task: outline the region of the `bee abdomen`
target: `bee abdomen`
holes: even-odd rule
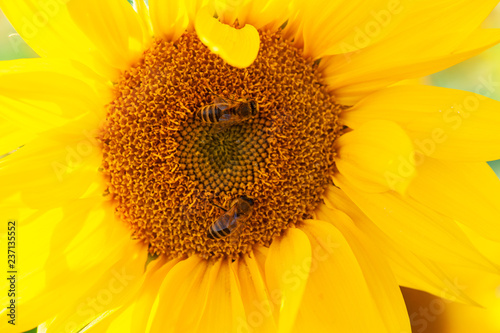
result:
[[[217,106],[213,105],[209,105],[201,108],[200,109],[197,114],[199,119],[203,122],[208,123],[214,123],[218,122],[221,116],[221,111]]]
[[[231,231],[228,227],[220,229],[216,224],[214,225],[208,229],[207,236],[209,238],[214,239],[218,239],[223,238],[227,236],[231,233]]]

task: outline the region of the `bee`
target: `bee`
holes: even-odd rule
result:
[[[245,99],[234,100],[227,98],[219,97],[219,96],[214,99],[214,103],[200,108],[198,110],[195,114],[195,118],[204,123],[213,124],[231,124],[247,120],[257,115],[259,110],[258,103],[252,99],[249,100]]]
[[[249,218],[253,210],[254,200],[243,195],[233,201],[231,208],[227,212],[223,207],[218,207],[226,211],[225,212],[208,228],[207,237],[211,239],[220,239],[232,235],[233,237],[239,233],[246,222]]]

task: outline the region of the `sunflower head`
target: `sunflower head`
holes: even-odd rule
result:
[[[152,253],[174,257],[197,254],[205,258],[235,257],[248,252],[256,245],[267,246],[286,229],[308,218],[317,206],[335,168],[333,142],[340,133],[338,114],[342,107],[326,91],[315,64],[304,59],[298,50],[283,38],[281,31],[273,32],[263,30],[259,33],[260,47],[258,55],[250,66],[241,69],[230,65],[204,45],[195,33],[186,33],[173,43],[157,40],[145,54],[141,62],[125,72],[116,84],[115,98],[108,106],[107,122],[100,137],[104,157],[103,172],[120,217],[132,228],[134,237],[148,244]],[[231,216],[235,236],[209,240],[207,230],[232,208],[234,200],[243,196],[254,197],[253,213],[244,224],[235,216]],[[232,114],[225,110],[229,107],[235,110]],[[221,106],[219,100],[228,103]]]

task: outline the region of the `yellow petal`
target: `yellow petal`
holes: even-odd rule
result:
[[[185,0],[184,3],[186,7],[187,15],[189,20],[188,25],[186,30],[190,32],[191,32],[195,30],[194,28],[196,16],[199,10],[204,7],[209,6],[213,6],[212,1],[210,0]],[[220,1],[221,0],[217,0],[215,4],[215,7]]]
[[[500,41],[500,29],[478,29],[468,37],[462,44],[451,50],[447,48],[443,49],[439,48],[442,39],[455,38],[455,34],[451,32],[435,41],[429,40],[432,35],[428,34],[417,43],[406,34],[385,40],[363,49],[358,52],[326,57],[322,59],[323,76],[328,87],[337,98],[340,103],[347,105],[352,105],[371,93],[381,89],[401,80],[425,76],[444,69],[480,53]],[[437,49],[430,47],[434,45]]]
[[[313,52],[315,57],[319,57],[329,54],[345,53],[359,50],[385,39],[392,38],[404,39],[410,37],[411,41],[421,53],[432,52],[436,49],[443,50],[443,54],[459,45],[488,15],[497,4],[496,0],[483,1],[479,6],[467,1],[459,1],[449,0],[439,1],[425,0],[416,2],[409,0],[398,1],[341,1],[339,5],[329,10],[324,4],[318,1],[311,16],[312,26],[316,26],[315,34],[311,34],[311,39],[320,40]],[[417,47],[422,44],[427,44],[425,49]],[[329,16],[318,14],[323,12],[329,12]],[[455,32],[452,36],[448,35],[451,31]],[[440,43],[433,43],[436,39]],[[455,25],[458,20],[460,25]]]
[[[137,296],[127,303],[122,303],[120,308],[112,312],[111,311],[91,324],[87,325],[89,332],[123,332],[138,333],[149,332],[148,322],[152,320],[150,316],[154,301],[157,296],[165,275],[181,260],[176,259],[169,261],[163,256],[162,256],[149,265],[144,277],[145,283],[142,284],[141,289],[137,294]]]
[[[144,39],[146,43],[145,45],[147,49],[149,47],[149,43],[147,43],[148,40],[152,41],[152,37],[154,36],[154,32],[148,6],[144,1],[145,0],[135,0],[134,3],[134,7],[138,14],[141,20],[142,28],[144,35]]]
[[[450,276],[454,277],[455,284],[461,288],[478,302],[480,306],[488,307],[491,311],[491,300],[495,298],[495,304],[500,305],[498,297],[491,297],[494,296],[493,291],[497,288],[500,278],[497,272],[487,273],[477,270],[456,266],[444,264],[439,267]],[[473,230],[461,224],[461,227],[475,246],[489,259],[496,264],[500,264],[500,243],[496,241],[492,241],[481,236]],[[496,283],[494,284],[486,285],[482,283],[488,281]]]
[[[367,286],[379,311],[379,316],[383,319],[387,332],[410,332],[411,330],[403,298],[397,282],[383,254],[377,246],[371,239],[355,226],[351,218],[341,211],[333,208],[328,208],[324,205],[320,205],[318,215],[319,218],[332,224],[338,228],[349,244],[363,272]]]
[[[304,49],[304,11],[305,5],[308,1],[302,0],[290,2],[290,14],[283,29],[282,33],[285,39],[287,39],[294,46],[299,49]]]
[[[93,320],[110,311],[118,308],[123,304],[127,304],[136,296],[138,291],[144,280],[144,265],[147,255],[147,246],[140,245],[129,242],[131,246],[122,250],[120,258],[113,263],[106,271],[101,271],[99,278],[86,290],[84,294],[76,299],[74,305],[65,304],[60,306],[56,319],[48,325],[48,332],[52,330],[56,332],[66,330],[70,328],[77,331]]]
[[[465,269],[462,267],[454,267],[450,265],[442,265],[441,268],[449,275],[454,277],[454,282],[477,300],[481,307],[474,308],[460,304],[445,304],[447,307],[438,305],[433,308],[438,310],[445,309],[444,315],[450,332],[457,333],[466,333],[475,331],[485,333],[496,333],[500,327],[500,321],[498,315],[500,308],[500,300],[498,293],[498,288],[500,281],[498,274],[486,274],[475,270]],[[500,243],[485,239],[469,228],[462,226],[467,235],[478,248],[493,261],[500,264]]]
[[[416,150],[418,160],[425,160],[424,155],[440,159],[463,161],[486,161],[500,158],[500,133],[498,129],[500,125],[499,102],[483,96],[469,92],[451,89],[426,86],[411,85],[390,87],[370,95],[342,114],[342,122],[351,128],[356,128],[367,121],[375,119],[383,119],[396,122],[406,131],[411,138]],[[484,78],[478,86],[478,90],[491,89],[491,84]]]
[[[188,332],[197,327],[203,313],[207,299],[210,273],[213,265],[196,256],[192,256],[187,259],[178,263],[168,272],[158,293],[157,299],[151,313],[152,320],[151,325],[151,332]]]
[[[102,176],[98,171],[102,158],[95,139],[91,137],[85,137],[85,133],[81,133],[72,140],[61,142],[40,138],[28,143],[8,158],[0,159],[0,181],[4,190],[0,195],[0,200],[20,191],[24,204],[32,207],[43,208],[58,207],[62,204],[80,198],[94,182],[104,182]]]
[[[330,186],[325,193],[325,203],[327,207],[331,209],[335,208],[345,212],[352,220],[355,224],[357,229],[373,242],[382,253],[387,260],[396,278],[399,285],[428,292],[443,298],[454,301],[458,301],[469,304],[475,304],[464,292],[458,285],[455,277],[446,275],[440,268],[439,265],[430,260],[416,255],[405,247],[399,245],[385,234],[352,202],[342,190],[334,186]],[[326,214],[323,209],[317,212],[317,218],[322,218]],[[330,222],[335,225],[335,221]]]
[[[153,307],[154,302],[157,297],[163,281],[172,268],[176,266],[181,261],[178,259],[172,260],[164,263],[164,259],[157,259],[161,261],[158,268],[149,272],[145,280],[147,282],[143,285],[143,289],[134,305],[134,311],[133,315],[134,319],[131,326],[132,332],[136,332],[138,333],[146,331],[146,328],[152,320],[151,315],[151,310]]]
[[[242,68],[250,66],[256,58],[260,47],[260,38],[256,28],[248,24],[241,29],[237,29],[222,23],[212,16],[209,10],[206,7],[198,12],[195,23],[195,28],[199,38],[213,53],[217,54],[230,65],[235,67]]]
[[[383,120],[375,120],[365,123],[353,131],[343,135],[335,142],[338,158],[336,165],[339,171],[349,181],[364,191],[373,192],[382,192],[390,189],[403,193],[415,175],[415,169],[413,161],[413,147],[410,140],[404,131],[395,123]]]
[[[382,39],[392,30],[396,28],[403,17],[402,13],[405,7],[400,4],[392,4],[385,0],[376,0],[368,2],[361,0],[327,2],[320,0],[306,1],[304,19],[304,55],[315,59],[334,54],[352,52],[372,44]]]
[[[8,221],[17,221],[16,229],[24,234],[26,241],[26,245],[22,244],[18,244],[18,251],[24,257],[22,269],[26,272],[30,272],[43,269],[43,265],[48,257],[50,250],[50,244],[55,226],[62,220],[62,212],[60,209],[56,210],[49,210],[43,211],[28,209],[20,205],[18,201],[11,198],[7,204],[4,200],[0,205],[0,217]],[[36,243],[38,247],[29,247],[29,243]],[[3,237],[6,237],[6,230],[0,232]],[[36,259],[34,254],[39,254]],[[36,228],[40,228],[37,234]],[[24,221],[19,225],[19,221]],[[67,244],[70,240],[66,240]]]
[[[419,168],[419,174],[408,190],[410,196],[427,206],[466,225],[484,237],[500,242],[500,204],[497,199],[500,192],[500,180],[486,163],[455,163],[436,160],[428,157]]]
[[[33,223],[30,224],[28,219],[33,216],[33,212],[29,212],[25,209],[20,209],[19,204],[15,207],[6,207],[5,202],[2,202],[0,208],[0,217],[6,221],[14,221],[17,235],[23,235],[24,242],[17,242],[15,250],[18,259],[23,258],[23,265],[18,265],[17,285],[24,285],[22,298],[17,300],[17,313],[24,318],[16,323],[15,329],[10,332],[27,331],[55,315],[55,310],[49,305],[39,311],[31,311],[30,304],[36,297],[40,299],[47,294],[51,294],[52,290],[45,287],[48,285],[46,276],[36,271],[43,271],[44,267],[49,268],[56,267],[52,263],[44,264],[49,255],[50,247],[50,241],[54,226],[60,221],[60,214],[37,214],[41,223],[37,225]],[[5,294],[2,299],[4,306],[8,301],[7,296],[9,288],[9,281],[6,279],[0,283],[0,290]],[[2,249],[7,250],[7,228],[1,232]],[[6,322],[0,322],[0,330],[9,332],[8,327],[13,327]],[[1,315],[5,316],[6,309],[2,305]],[[19,310],[23,310],[23,314],[19,314]],[[44,225],[42,221],[47,222]],[[64,299],[66,295],[62,295]]]
[[[251,6],[251,1],[249,0],[234,1],[226,0],[218,0],[214,2],[214,9],[218,20],[223,23],[229,25],[233,25],[237,18],[240,25],[245,24],[247,17],[249,9]]]
[[[293,4],[288,0],[249,0],[243,1],[219,0],[215,2],[215,8],[221,22],[231,25],[235,22],[236,17],[241,27],[247,23],[258,29],[265,27],[272,31],[277,30],[289,17],[293,15]]]
[[[57,59],[39,59],[23,59],[0,62],[0,102],[2,106],[0,110],[0,116],[18,126],[35,133],[43,132],[66,123],[71,120],[82,116],[90,111],[104,116],[103,106],[111,100],[111,89],[102,79],[89,70],[75,62]]]
[[[130,305],[129,307],[123,306],[121,308],[108,312],[103,315],[87,325],[84,330],[84,332],[89,332],[93,333],[106,332],[110,333],[114,332],[127,333],[132,333],[132,325],[136,319],[133,313],[133,309]]]
[[[387,332],[371,295],[364,276],[356,257],[343,235],[337,229],[327,222],[316,220],[307,220],[301,228],[307,235],[311,243],[312,255],[308,260],[311,265],[310,273],[303,299],[293,332],[329,332],[333,328],[339,332]]]
[[[244,256],[237,261],[236,266],[241,295],[246,314],[246,326],[255,332],[276,332],[276,324],[273,315],[273,311],[275,306],[270,299],[264,278],[261,274],[256,259],[249,256]]]
[[[136,60],[143,50],[142,41],[143,36],[137,15],[129,4],[120,0],[115,0],[91,3],[85,0],[42,2],[34,0],[18,1],[14,2],[6,0],[1,0],[0,7],[17,31],[36,53],[43,57],[62,57],[77,60],[85,64],[104,76],[111,79],[116,78],[120,71],[128,67],[132,61]]]
[[[380,229],[401,246],[405,247],[418,255],[440,262],[472,267],[492,271],[497,271],[496,267],[479,253],[453,220],[434,211],[410,198],[401,196],[394,192],[376,193],[369,193],[358,190],[349,184],[342,175],[335,175],[334,181],[349,197]]]
[[[17,249],[19,258],[23,258],[23,264],[19,266],[19,285],[23,285],[22,296],[19,300],[20,322],[34,326],[51,318],[58,314],[60,320],[77,312],[76,308],[81,307],[80,315],[82,322],[87,323],[92,315],[97,315],[97,309],[90,311],[86,299],[92,296],[97,297],[97,293],[89,292],[93,288],[103,289],[111,282],[113,275],[106,278],[106,274],[113,272],[120,275],[124,269],[137,269],[136,264],[143,270],[145,256],[147,248],[130,241],[130,234],[125,225],[116,221],[113,216],[113,210],[101,207],[98,200],[84,200],[67,205],[55,210],[33,213],[27,216],[19,215],[16,219],[18,223],[17,230],[26,242],[19,242]],[[122,291],[124,296],[127,292],[124,285],[114,284],[111,292]],[[126,280],[124,284],[132,281]],[[5,211],[3,206],[1,212]]]
[[[11,122],[0,119],[0,130],[2,134],[0,141],[0,158],[4,155],[8,154],[16,150],[27,142],[31,141],[36,135],[16,125]]]
[[[149,332],[148,322],[152,321],[150,314],[159,290],[167,273],[181,260],[177,259],[169,261],[163,256],[162,256],[149,265],[144,278],[145,283],[142,284],[141,289],[138,293],[137,297],[127,304],[123,304],[120,308],[98,321],[92,324],[89,331],[93,333],[96,332],[115,332],[119,333],[123,332],[138,333]]]
[[[271,300],[275,308],[274,312],[280,317],[275,319],[277,319],[278,325],[278,332],[282,333],[291,331],[293,327],[306,285],[311,267],[311,246],[307,237],[300,229],[287,229],[287,233],[280,238],[274,240],[270,247],[267,259],[265,265],[265,274],[270,295]]]
[[[71,0],[67,5],[68,9],[73,21],[84,34],[93,42],[97,49],[104,53],[106,58],[116,67],[122,70],[127,69],[141,57],[145,49],[144,36],[139,16],[128,3],[120,0],[110,0],[105,2],[98,0]]]
[[[231,261],[227,259],[220,260],[214,264],[210,271],[208,289],[207,301],[196,332],[206,332],[208,327],[215,332],[236,332],[240,331],[245,332],[249,330],[246,319],[246,316],[242,301],[240,292],[238,289],[236,278],[231,266]]]
[[[186,6],[186,2],[181,1],[149,0],[149,10],[154,33],[157,38],[162,38],[168,41],[174,42],[176,40],[182,35],[188,26],[189,21],[188,12]]]
[[[65,264],[70,269],[75,269],[81,266],[91,266],[98,261],[100,256],[104,257],[112,254],[117,254],[117,258],[121,258],[122,254],[118,252],[110,252],[109,247],[117,246],[122,242],[126,247],[130,243],[137,244],[138,242],[130,240],[130,231],[126,225],[114,215],[114,207],[111,201],[103,201],[102,197],[82,199],[75,201],[69,203],[63,207],[64,216],[61,222],[57,225],[51,238],[51,248],[56,249],[61,251],[65,257]],[[141,244],[136,251],[145,252]],[[110,224],[104,228],[103,223]],[[112,244],[112,246],[107,246],[107,244]]]
[[[253,250],[253,254],[256,262],[259,268],[261,274],[265,281],[267,281],[265,278],[265,264],[268,255],[269,249],[261,245],[259,246],[255,246]]]
[[[276,30],[286,22],[286,20],[293,16],[295,9],[291,1],[285,0],[256,0],[251,2],[251,7],[248,12],[246,22],[253,25],[257,30],[265,27],[272,31]]]

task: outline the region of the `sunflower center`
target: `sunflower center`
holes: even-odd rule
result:
[[[341,128],[336,121],[341,108],[321,83],[316,65],[302,58],[301,53],[282,38],[280,33],[260,32],[261,46],[258,57],[252,65],[243,69],[232,68],[205,47],[194,33],[186,33],[174,43],[157,40],[145,54],[142,61],[124,73],[116,86],[116,96],[108,108],[107,122],[102,131],[103,171],[119,217],[129,225],[135,238],[147,243],[152,254],[162,254],[171,258],[196,254],[205,258],[236,257],[258,245],[267,246],[286,229],[310,217],[317,206],[334,170],[333,143]],[[249,114],[252,105],[257,109],[256,114]]]

